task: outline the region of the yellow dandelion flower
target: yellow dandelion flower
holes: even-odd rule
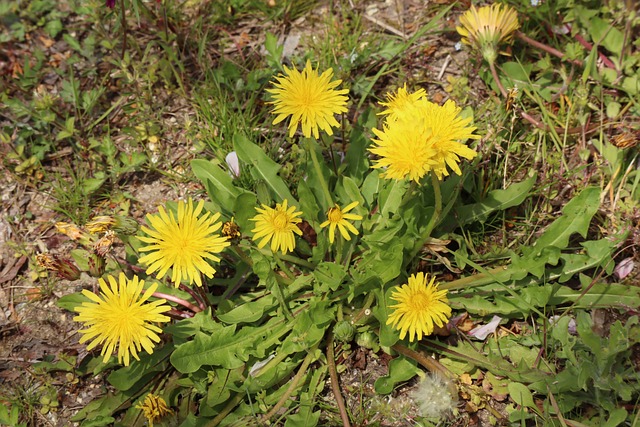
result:
[[[468,126],[471,120],[458,117],[460,110],[453,101],[448,101],[442,106],[430,102],[423,98],[414,104],[405,106],[395,121],[388,121],[383,124],[383,130],[373,129],[374,134],[379,138],[372,141],[376,144],[368,150],[380,158],[374,161],[373,168],[386,168],[383,177],[400,180],[407,177],[417,182],[427,173],[434,171],[439,178],[448,174],[447,165],[458,174],[462,173],[457,164],[460,156],[471,160],[477,153],[456,140],[479,137],[473,134],[475,128]]]
[[[329,226],[329,239],[330,243],[334,242],[336,226],[340,233],[346,241],[351,239],[349,232],[355,235],[359,234],[358,230],[348,221],[362,220],[362,215],[347,213],[360,203],[356,201],[351,203],[342,210],[336,203],[335,207],[330,208],[327,214],[327,221],[323,222],[320,226],[322,228]]]
[[[273,122],[275,125],[291,115],[289,126],[289,137],[293,136],[299,124],[301,124],[303,135],[308,138],[313,134],[314,138],[319,139],[319,129],[324,130],[329,136],[333,134],[332,127],[340,127],[334,115],[346,112],[347,95],[348,89],[335,90],[340,85],[341,80],[330,81],[333,75],[333,69],[329,69],[319,75],[317,71],[312,69],[311,62],[307,61],[305,69],[301,72],[295,69],[289,69],[285,66],[286,76],[281,75],[276,78],[273,89],[266,90],[273,95],[274,101],[269,103],[275,106],[273,113],[277,115]]]
[[[288,201],[285,199],[282,204],[277,203],[275,209],[264,205],[260,208],[256,207],[258,214],[250,220],[256,222],[256,226],[252,231],[254,240],[262,239],[258,244],[259,249],[263,247],[271,240],[271,250],[274,252],[280,250],[285,254],[295,248],[295,240],[294,233],[302,236],[302,232],[296,224],[302,221],[298,216],[303,212],[296,212],[297,208],[293,206],[287,207]]]
[[[161,397],[152,394],[148,394],[142,403],[138,403],[136,406],[137,409],[141,409],[144,415],[148,419],[149,427],[153,427],[153,423],[159,421],[163,417],[167,415],[174,413],[167,405],[165,400]]]
[[[417,103],[422,99],[426,99],[426,92],[424,89],[420,89],[413,93],[409,93],[406,88],[406,82],[404,86],[398,89],[397,94],[390,93],[386,95],[387,102],[379,102],[383,106],[387,108],[377,115],[386,115],[388,120],[396,120],[399,114],[400,114],[409,106],[415,105]]]
[[[423,336],[429,336],[434,330],[434,325],[441,327],[447,322],[451,315],[451,310],[446,297],[447,290],[439,290],[434,276],[427,284],[428,278],[424,273],[420,272],[409,277],[408,283],[397,287],[390,297],[398,303],[389,307],[394,310],[385,324],[391,325],[400,331],[400,340],[404,338],[409,331],[409,341],[413,342],[415,338],[421,340]]]
[[[509,6],[496,3],[489,6],[484,6],[477,9],[472,5],[469,10],[460,17],[460,25],[456,28],[458,33],[462,36],[462,42],[480,50],[484,58],[490,63],[494,62],[497,57],[498,45],[502,42],[508,43],[512,41],[513,34],[519,27],[517,12]]]
[[[163,330],[151,322],[169,322],[169,317],[161,314],[171,309],[164,299],[151,302],[146,302],[155,291],[158,285],[154,282],[143,294],[144,282],[135,275],[132,280],[127,279],[124,273],[120,273],[118,282],[111,274],[107,276],[108,284],[103,278],[99,279],[101,295],[83,289],[82,293],[92,301],[83,303],[74,309],[78,314],[74,320],[85,324],[86,329],[78,330],[81,335],[80,343],[91,341],[86,350],[90,350],[100,344],[104,344],[101,353],[105,364],[117,348],[118,354],[118,362],[128,366],[130,361],[130,356],[139,361],[138,353],[143,349],[149,354],[153,353],[154,343],[160,342],[160,338],[157,334]]]
[[[140,240],[151,245],[139,248],[143,252],[151,252],[138,260],[148,266],[146,274],[157,272],[158,279],[162,279],[169,269],[172,268],[171,280],[177,288],[183,279],[187,280],[191,286],[195,281],[197,286],[202,286],[201,273],[211,279],[216,271],[207,260],[219,262],[220,258],[215,255],[230,245],[227,238],[220,235],[217,231],[221,226],[221,222],[217,221],[220,215],[218,212],[212,215],[208,212],[199,217],[203,209],[204,202],[200,201],[194,209],[192,198],[186,203],[182,201],[178,202],[177,218],[172,211],[168,215],[164,208],[160,205],[157,215],[147,215],[147,220],[153,229],[142,226],[142,230],[150,237],[138,236]]]

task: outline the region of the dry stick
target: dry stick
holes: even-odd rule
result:
[[[318,349],[319,343],[312,347],[309,351],[302,364],[300,368],[294,377],[286,391],[281,397],[274,407],[266,414],[262,418],[262,422],[267,423],[271,417],[275,415],[291,396],[306,372],[310,364],[313,360],[315,351]]]
[[[328,337],[327,350],[327,361],[331,382],[331,387],[342,419],[343,427],[349,427],[351,426],[339,385],[335,360],[335,356],[333,346],[334,342],[333,337],[333,333],[330,333]]]

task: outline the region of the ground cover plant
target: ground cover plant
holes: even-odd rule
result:
[[[3,156],[0,357],[0,425],[360,426],[445,425],[637,425],[640,325],[638,321],[640,213],[638,11],[633,1],[556,1],[453,2],[285,1],[176,2],[11,0],[2,4],[2,98],[0,130]]]

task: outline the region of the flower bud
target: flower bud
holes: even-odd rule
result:
[[[373,350],[375,352],[379,351],[380,347],[376,335],[370,331],[366,331],[361,333],[356,336],[356,342],[358,346],[369,349]]]
[[[334,325],[333,331],[335,338],[339,341],[346,343],[352,341],[354,337],[355,333],[355,327],[349,321],[343,320]]]
[[[94,277],[100,277],[104,274],[106,265],[105,258],[97,253],[93,252],[94,253],[90,253],[88,260],[89,274]]]

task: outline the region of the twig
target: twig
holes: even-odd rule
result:
[[[373,17],[369,16],[365,14],[364,17],[368,20],[375,24],[392,33],[401,37],[405,40],[409,39],[408,38],[406,34],[399,30]]]
[[[339,385],[335,360],[335,356],[333,347],[334,343],[333,336],[331,332],[328,337],[327,350],[327,360],[331,382],[331,387],[342,419],[343,427],[349,427],[351,426]]]
[[[448,54],[443,64],[437,77],[437,80],[441,80],[448,66],[452,59],[452,55]]]

